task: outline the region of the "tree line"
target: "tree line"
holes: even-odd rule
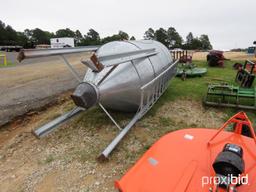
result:
[[[186,40],[184,41],[180,34],[178,33],[174,27],[169,27],[167,30],[163,28],[160,28],[156,30],[150,28],[146,31],[144,35],[144,39],[153,39],[158,41],[162,43],[170,49],[179,48],[191,50],[197,49],[202,50],[208,50],[212,49],[212,46],[209,39],[208,35],[204,34],[203,34],[199,37],[194,37],[192,32],[191,32],[186,36]]]
[[[117,40],[135,40],[135,36],[129,36],[125,31],[120,31],[116,34],[102,38],[100,36],[98,32],[93,29],[89,29],[89,31],[84,35],[78,30],[74,31],[68,28],[64,29],[58,29],[55,33],[43,30],[38,28],[32,29],[26,29],[22,32],[18,32],[9,25],[7,25],[0,20],[0,45],[19,45],[25,48],[33,48],[37,45],[42,44],[50,44],[50,38],[70,37],[74,38],[76,46],[97,45],[105,44],[106,43]],[[186,41],[184,41],[175,28],[171,27],[166,30],[162,28],[155,30],[150,28],[146,31],[144,35],[144,39],[153,39],[159,41],[171,49],[175,48],[192,49],[212,49],[210,41],[207,35],[202,35],[199,37],[194,37],[191,31],[186,38]]]

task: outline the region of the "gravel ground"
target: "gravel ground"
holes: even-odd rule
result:
[[[0,126],[12,120],[17,116],[21,116],[26,113],[40,108],[55,102],[58,95],[62,93],[75,88],[78,83],[69,71],[65,65],[62,60],[57,57],[44,58],[29,60],[25,61],[24,63],[18,64],[14,67],[0,68],[0,93],[1,97],[0,102]],[[86,71],[86,67],[80,63],[81,58],[88,57],[88,54],[77,54],[73,55],[70,55],[67,57],[70,62],[78,71],[82,77]],[[9,54],[15,54],[14,52]]]
[[[72,102],[68,101],[58,105],[49,108],[45,111],[13,123],[0,130],[0,192],[111,192],[115,192],[114,181],[120,179],[125,173],[141,156],[150,146],[162,136],[171,131],[188,127],[207,127],[211,128],[218,127],[223,123],[223,118],[227,118],[225,114],[216,109],[206,110],[202,107],[201,103],[188,100],[177,100],[179,101],[169,102],[157,109],[157,113],[148,115],[138,122],[135,126],[112,153],[108,162],[102,163],[97,162],[96,158],[108,143],[114,138],[117,133],[117,129],[99,108],[94,108],[78,116],[74,119],[62,126],[55,132],[44,138],[39,140],[32,135],[31,131],[41,124],[72,108]],[[129,118],[122,118],[121,123],[127,122]]]

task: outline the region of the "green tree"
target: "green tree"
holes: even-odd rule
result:
[[[25,32],[17,32],[17,38],[16,42],[18,42],[16,44],[24,47],[25,48],[30,48],[31,47],[29,43],[29,41],[25,34],[23,33]]]
[[[186,43],[189,45],[191,45],[194,38],[193,34],[194,33],[190,32],[189,33],[186,37]]]
[[[93,29],[89,29],[89,31],[86,36],[86,38],[87,38],[93,41],[99,41],[100,39],[99,33]]]
[[[82,33],[78,30],[76,30],[75,33],[75,38],[74,36],[75,40],[75,42],[78,46],[80,44],[82,39],[83,39],[83,37]]]
[[[26,29],[24,31],[24,35],[29,39],[31,39],[33,34],[32,30]]]
[[[125,32],[120,30],[118,34],[120,36],[120,40],[129,40],[129,36],[128,33]]]
[[[118,41],[122,40],[120,36],[121,35],[115,34],[111,36],[108,36],[104,38],[101,40],[101,44],[103,44],[114,41]]]
[[[168,35],[166,30],[162,28],[159,28],[159,29],[155,31],[155,39],[163,44],[167,47],[169,48]]]
[[[120,30],[118,34],[111,35],[113,36],[108,36],[104,38],[101,40],[101,44],[103,44],[114,41],[120,41],[127,40],[129,39],[129,35],[125,32],[121,31]],[[135,39],[134,36],[133,38]]]
[[[35,46],[32,38],[33,32],[33,30],[25,29],[23,33],[25,35],[27,39],[27,46],[25,47],[30,48],[36,47]]]
[[[209,39],[208,35],[202,34],[204,35],[202,35],[198,38],[199,37],[194,37],[191,31],[187,36],[186,39],[186,44],[182,47],[185,49],[193,49],[208,50],[212,49],[212,46]]]
[[[54,35],[54,34],[47,31],[44,31],[38,28],[37,28],[33,30],[32,29],[32,34],[31,38],[32,42],[36,45],[41,44],[50,44],[50,37],[51,39]]]
[[[94,45],[107,43],[112,41],[125,40],[129,40],[129,36],[125,31],[120,31],[116,34],[101,39],[99,33],[93,29],[90,29],[87,34],[83,37],[82,33],[78,30],[74,31],[68,28],[64,29],[60,29],[56,31],[56,35],[53,33],[39,29],[40,28],[32,29],[27,29],[22,32],[18,32],[14,30],[11,26],[7,25],[0,20],[0,45],[21,45],[27,48],[31,48],[38,44],[50,44],[50,38],[57,37],[71,37],[75,39],[76,45]],[[182,46],[185,49],[201,49],[208,50],[212,48],[208,35],[204,34],[199,37],[194,37],[191,31],[187,36],[185,44],[182,44],[183,40],[175,28],[169,27],[167,31],[165,29],[161,28],[155,31],[151,27],[146,31],[144,35],[144,39],[154,39],[162,43],[169,48],[177,48]],[[131,36],[130,40],[135,40],[135,37]]]
[[[200,49],[201,51],[202,47],[202,44],[199,38],[197,38],[197,37],[193,39],[191,45],[190,44],[190,49]]]
[[[85,35],[84,34],[84,39],[82,41],[82,45],[96,45],[100,44],[100,36],[98,32],[93,29],[89,29],[88,33]]]
[[[3,41],[5,45],[15,45],[16,43],[17,38],[17,34],[16,32],[11,26],[7,25],[5,28],[5,37],[4,41]]]
[[[68,28],[64,29],[60,29],[57,31],[56,32],[56,36],[57,38],[64,37],[70,37],[74,38],[76,36],[75,33],[75,32]]]
[[[137,39],[133,36],[129,39],[131,40],[135,40]]]
[[[5,28],[5,23],[3,23],[0,19],[0,45],[4,45],[4,41],[6,36],[5,37],[6,33]]]
[[[169,27],[167,31],[168,45],[169,43],[168,48],[180,48],[182,45],[183,40],[182,38],[176,30],[175,28],[171,27],[170,28]]]
[[[155,31],[151,28],[149,28],[144,34],[144,39],[148,40],[152,40],[155,39]]]
[[[208,35],[203,34],[203,35],[200,36],[199,40],[201,41],[202,47],[200,47],[204,50],[211,50],[212,48],[212,46],[209,39]]]
[[[194,37],[193,33],[192,32],[188,32],[190,33],[186,36],[186,42],[183,46],[184,49],[190,49],[188,50],[193,49],[197,49],[201,48],[201,43],[199,39]]]

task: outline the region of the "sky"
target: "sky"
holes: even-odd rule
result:
[[[245,48],[252,45],[253,41],[256,41],[256,0],[161,0],[89,0],[44,0],[40,1],[34,0],[0,0],[1,5],[0,14],[0,19],[5,23],[10,25],[18,31],[22,31],[27,28],[31,29],[38,28],[49,31],[54,32],[59,29],[68,27],[73,30],[79,29],[82,34],[86,34],[90,28],[94,29],[103,37],[110,35],[115,34],[120,30],[127,32],[130,36],[134,36],[138,39],[142,39],[145,31],[151,26],[153,29],[174,27],[180,34],[185,39],[188,33],[192,32],[196,37],[206,33],[209,37],[214,49],[226,50],[234,48]]]

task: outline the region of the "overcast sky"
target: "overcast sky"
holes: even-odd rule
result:
[[[184,39],[190,31],[196,36],[207,33],[215,49],[228,49],[236,47],[247,47],[251,45],[256,38],[256,0],[161,0],[87,0],[44,0],[40,1],[34,0],[0,0],[1,5],[0,16],[0,20],[10,25],[16,30],[21,31],[27,28],[32,29],[37,27],[46,30],[54,32],[58,29],[68,27],[74,30],[78,29],[85,35],[90,27],[99,32],[101,37],[103,37],[117,33],[119,29],[127,32],[130,36],[134,36],[138,39],[142,39],[145,31],[150,27],[156,29],[160,27],[166,28],[173,26],[181,34]]]

